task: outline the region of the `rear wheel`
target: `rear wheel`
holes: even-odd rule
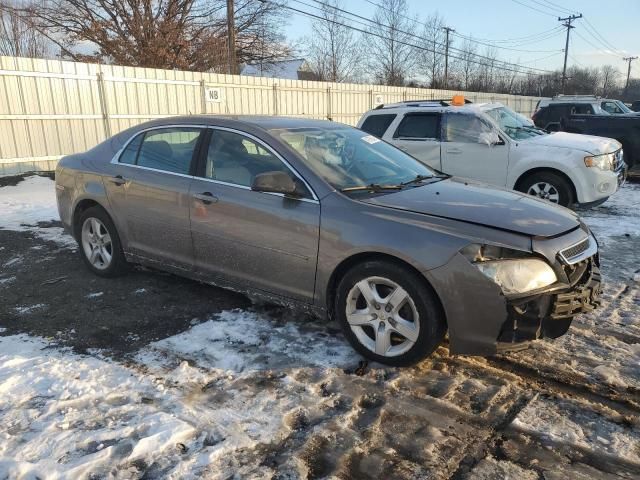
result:
[[[540,172],[527,176],[520,184],[518,190],[545,200],[567,207],[571,206],[574,202],[573,193],[571,186],[567,180],[561,176],[552,172]]]
[[[118,276],[126,271],[126,262],[116,228],[108,214],[101,207],[91,207],[82,213],[78,221],[78,229],[77,236],[80,247],[80,254],[88,268],[95,274],[106,277]]]
[[[338,285],[335,308],[336,316],[347,338],[354,348],[365,357],[378,362],[395,366],[412,364],[431,354],[441,342],[446,331],[446,323],[434,293],[416,273],[390,262],[370,261],[356,266],[347,272]]]

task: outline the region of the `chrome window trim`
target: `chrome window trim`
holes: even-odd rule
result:
[[[215,130],[221,130],[242,135],[254,141],[266,149],[283,163],[289,170],[296,177],[304,184],[311,193],[313,198],[308,200],[313,200],[317,202],[319,200],[314,190],[304,178],[278,153],[270,146],[260,139],[249,133],[233,128],[210,125],[208,128]],[[208,180],[214,180],[204,177],[196,177]],[[238,184],[230,184],[234,186]],[[275,194],[279,196],[283,194]]]
[[[183,128],[196,128],[204,130],[209,127],[207,125],[189,124],[172,124],[168,125],[164,125],[151,127],[139,131],[132,135],[115,154],[109,163],[157,172],[184,177],[193,178],[193,176],[191,175],[174,172],[137,165],[122,163],[119,160],[124,151],[135,138],[147,132],[160,129]]]
[[[589,245],[587,249],[578,255],[570,258],[566,258],[563,253],[563,252],[572,248],[584,242],[585,238],[559,251],[558,254],[563,262],[568,265],[572,265],[580,262],[594,255],[598,252],[598,246],[596,241],[594,237],[590,234],[587,238],[589,242]]]
[[[131,142],[138,136],[150,131],[161,129],[182,128],[191,128],[221,130],[228,131],[242,135],[247,137],[264,147],[277,158],[300,180],[301,180],[311,193],[313,197],[313,199],[288,197],[299,201],[310,203],[319,204],[319,200],[314,190],[304,178],[279,154],[270,146],[258,138],[246,132],[231,128],[212,125],[192,124],[171,124],[150,127],[139,131],[132,135],[115,154],[109,163],[139,169],[188,178],[202,180],[209,182],[251,191],[250,187],[198,176],[191,175],[174,172],[137,165],[119,162],[120,157]],[[269,192],[256,192],[275,196],[286,197],[284,194]]]

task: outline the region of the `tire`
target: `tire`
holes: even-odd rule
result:
[[[338,285],[334,308],[335,315],[352,347],[368,359],[391,366],[403,366],[416,363],[432,353],[441,343],[446,332],[446,322],[435,294],[420,276],[408,269],[390,262],[382,261],[367,261],[352,268],[343,276]],[[363,289],[372,300],[367,301]]]
[[[519,184],[518,191],[532,195],[549,201],[565,207],[570,207],[574,202],[572,186],[565,178],[555,173],[546,171],[532,174],[524,178]]]
[[[124,274],[128,267],[122,249],[120,239],[113,221],[103,208],[97,206],[86,209],[80,216],[77,224],[76,237],[79,244],[79,252],[85,264],[94,274],[104,277],[114,277]],[[91,252],[96,252],[93,258]]]

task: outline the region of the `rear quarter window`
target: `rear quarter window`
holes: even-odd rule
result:
[[[379,115],[372,115],[366,118],[360,129],[366,132],[379,138],[381,138],[395,118],[397,114],[381,114]]]

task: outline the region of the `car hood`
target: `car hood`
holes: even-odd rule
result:
[[[445,180],[388,194],[376,196],[362,200],[366,203],[401,210],[467,222],[537,237],[546,237],[555,236],[574,229],[580,225],[578,216],[570,210],[530,196],[509,190],[494,187],[464,179],[449,178]]]
[[[611,153],[621,148],[620,143],[613,139],[589,135],[578,134],[563,132],[558,132],[547,135],[543,135],[522,141],[522,144],[531,145],[542,145],[550,147],[575,149],[595,155]]]

